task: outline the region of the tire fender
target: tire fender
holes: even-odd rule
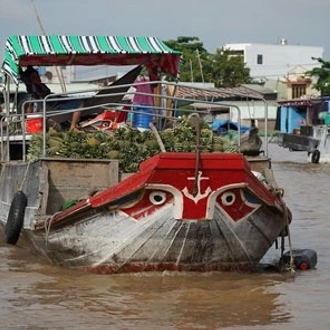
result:
[[[23,224],[24,220],[25,211],[27,204],[27,197],[23,191],[20,190],[15,193],[10,207],[6,225],[5,228],[5,240],[7,244],[15,245],[18,241]]]

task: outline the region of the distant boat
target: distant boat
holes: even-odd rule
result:
[[[329,137],[330,129],[330,119],[329,114],[330,108],[329,97],[320,97],[322,98],[290,100],[281,102],[283,108],[281,112],[280,119],[282,123],[287,123],[289,130],[287,133],[283,132],[279,133],[278,144],[282,147],[287,148],[291,151],[307,151],[307,159],[313,163],[326,163],[330,162],[330,141]]]

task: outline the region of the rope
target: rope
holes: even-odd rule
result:
[[[27,165],[23,179],[19,190],[22,191],[23,191],[23,186],[27,180],[28,176],[29,166],[30,168],[31,161],[29,161]]]
[[[48,237],[49,239],[49,234],[51,227],[51,225],[56,215],[60,213],[62,211],[59,211],[55,213],[50,217],[46,219],[45,224],[44,226],[46,235],[45,238],[46,242],[46,246],[48,249],[48,244],[49,242]]]
[[[290,273],[292,275],[296,274],[295,273],[294,259],[292,250],[292,244],[290,230],[288,218],[288,210],[286,205],[284,203],[284,215],[286,223],[287,232],[288,238],[289,247],[290,255],[290,261],[289,265],[287,269]]]
[[[283,189],[276,189],[275,191],[275,195],[279,198],[283,208],[284,214],[284,224],[282,232],[282,239],[284,242],[284,229],[286,226],[287,232],[289,246],[290,260],[290,261],[288,266],[286,270],[289,271],[293,277],[295,273],[295,269],[293,251],[291,237],[289,222],[289,217],[288,208],[285,203],[283,199],[284,191]]]

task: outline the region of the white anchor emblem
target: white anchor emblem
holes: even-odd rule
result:
[[[201,180],[207,180],[210,178],[208,177],[201,177],[202,173],[201,171],[198,172],[197,185],[198,191],[196,195],[195,196],[189,192],[187,187],[185,187],[182,191],[184,195],[188,198],[192,200],[197,204],[198,201],[208,196],[212,190],[209,185],[203,194],[201,194],[201,188],[200,186]],[[189,177],[188,180],[195,180],[195,177]]]

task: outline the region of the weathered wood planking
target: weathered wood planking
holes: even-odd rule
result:
[[[119,165],[117,160],[96,160],[55,159],[46,159],[42,161],[43,163],[43,167],[46,167],[48,172],[48,184],[49,186],[47,208],[46,213],[51,214],[59,210],[60,206],[66,201],[88,198],[88,192],[94,189],[98,191],[103,190],[117,183],[119,174],[118,171]]]

